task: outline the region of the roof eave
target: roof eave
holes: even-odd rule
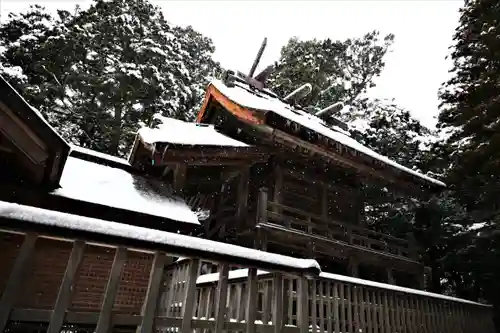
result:
[[[42,182],[44,186],[51,187],[57,187],[61,176],[63,168],[70,151],[70,146],[43,117],[43,116],[24,99],[15,88],[8,83],[1,75],[0,78],[0,102],[20,121],[26,126],[27,130],[32,132],[44,142],[46,147],[48,156],[46,160],[44,174]]]

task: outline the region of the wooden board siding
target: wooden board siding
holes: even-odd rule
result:
[[[17,298],[17,304],[14,306],[25,307],[30,307],[38,309],[53,309],[57,297],[59,286],[62,280],[72,247],[72,243],[59,241],[48,239],[38,239],[35,245],[34,255],[28,268],[22,289],[21,297]]]
[[[44,310],[48,310],[54,307],[60,286],[72,248],[72,243],[48,239],[38,239],[35,246],[36,250],[26,273],[26,277],[21,289],[21,297],[16,298],[15,307]],[[113,261],[115,250],[110,248],[87,245],[84,252],[84,256],[76,275],[72,298],[68,310],[73,311],[99,311],[102,304],[102,300]],[[143,301],[147,291],[153,257],[153,254],[128,251],[127,259],[122,272],[117,294],[113,308],[113,312],[127,314],[140,314]],[[14,234],[0,233],[0,286],[0,291],[4,287],[23,240],[23,236]]]
[[[276,192],[277,203],[287,206],[295,208],[304,212],[299,218],[303,219],[305,215],[323,216],[327,220],[333,220],[340,222],[354,224],[362,224],[360,210],[362,207],[362,198],[356,185],[360,186],[349,177],[338,174],[334,177],[329,172],[318,170],[318,168],[309,167],[298,161],[295,163],[288,161],[285,163],[281,161],[276,162],[275,173],[279,173],[280,183],[278,187],[276,179],[272,182],[271,187],[273,194]],[[278,175],[274,174],[274,178],[277,179]]]
[[[0,233],[0,249],[1,247],[0,256],[0,290],[3,290],[7,281],[10,272],[19,253],[19,251],[23,242],[24,236],[16,234]]]

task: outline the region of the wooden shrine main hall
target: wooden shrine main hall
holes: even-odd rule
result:
[[[255,76],[229,72],[221,79],[210,83],[196,122],[190,123],[158,116],[159,125],[140,129],[127,160],[70,145],[1,77],[0,82],[0,332],[94,332],[151,331],[216,332],[400,332],[494,332],[491,306],[424,291],[426,275],[431,274],[421,263],[411,236],[400,238],[374,231],[366,222],[366,185],[410,195],[424,195],[442,190],[445,184],[398,164],[353,140],[345,124],[333,117],[338,104],[322,110],[301,107],[297,101],[307,88],[307,84],[283,99],[265,87],[265,72]]]

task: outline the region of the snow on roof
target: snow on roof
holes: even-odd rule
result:
[[[249,145],[231,138],[217,131],[213,125],[187,122],[171,118],[160,116],[155,117],[161,121],[161,124],[156,128],[150,128],[144,127],[140,129],[138,133],[141,140],[147,144],[152,144],[156,142],[162,142],[174,144],[187,145],[218,146],[247,147]]]
[[[89,149],[78,146],[72,144],[70,145],[71,149],[70,153],[75,152],[84,155],[89,155],[98,159],[102,161],[105,161],[110,162],[129,167],[131,166],[127,160],[114,156],[107,154],[102,153]]]
[[[179,234],[141,227],[70,214],[33,207],[0,201],[0,216],[7,219],[12,219],[48,227],[62,228],[93,235],[101,235],[115,237],[120,239],[138,241],[148,244],[149,249],[168,251],[168,248],[184,249],[185,256],[194,251],[207,253],[207,258],[212,258],[216,255],[237,258],[299,270],[307,270],[311,269],[320,270],[319,264],[313,259],[299,259],[282,255],[266,252],[235,245]]]
[[[301,110],[295,109],[278,99],[262,94],[252,93],[245,89],[237,85],[234,87],[229,87],[219,80],[215,80],[210,83],[218,90],[228,98],[242,106],[253,109],[271,111],[285,118],[295,122],[314,131],[332,139],[342,144],[400,170],[413,175],[433,184],[441,186],[447,186],[442,182],[434,179],[409,168],[403,166],[387,158],[364,146],[339,129],[340,130],[333,129],[322,120],[315,116]]]
[[[173,196],[163,189],[164,185],[159,181],[132,174],[123,170],[87,161],[69,156],[65,165],[60,182],[61,188],[55,190],[53,194],[73,199],[111,207],[155,216],[188,223],[199,224],[197,216],[182,199]]]
[[[437,298],[445,300],[470,304],[486,306],[483,304],[463,299],[438,294],[416,289],[409,288],[383,283],[356,278],[337,274],[321,272],[320,277],[327,279],[344,282],[360,285],[382,289],[389,290],[396,292],[400,292],[428,297]],[[197,284],[212,283],[219,281],[219,273],[211,273],[209,274],[200,275],[197,280]],[[244,278],[248,276],[248,269],[237,269],[229,272],[229,280]],[[259,269],[257,275],[265,275],[270,273]]]

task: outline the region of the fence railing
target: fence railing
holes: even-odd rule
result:
[[[275,299],[275,285],[282,287],[283,300],[279,309],[283,311],[281,319],[288,330],[299,329],[301,302],[307,304],[307,320],[310,332],[457,332],[492,331],[491,322],[491,308],[470,301],[408,288],[327,273],[322,273],[313,279],[307,279],[305,286],[307,295],[305,299],[300,298],[300,280],[291,276],[285,276],[281,282],[276,282],[273,273],[261,270],[257,271],[257,285],[256,320],[262,325],[271,325],[273,316],[272,310]],[[228,275],[228,295],[225,312],[227,318],[234,323],[245,322],[245,317],[240,313],[249,289],[246,280],[248,269],[231,270]],[[202,318],[214,318],[214,300],[210,300],[210,295],[214,295],[220,278],[219,272],[199,276],[197,280],[197,296],[199,300],[196,315]],[[189,263],[181,261],[170,267],[168,274],[175,283],[183,283],[182,273]],[[172,307],[178,312],[183,303],[172,301]],[[176,293],[172,288],[164,294]]]
[[[228,331],[252,333],[259,332],[305,333],[310,332],[409,332],[493,332],[491,307],[480,304],[419,291],[329,274],[321,273],[318,264],[313,260],[298,259],[192,237],[8,203],[0,202],[0,235],[5,239],[14,236],[23,239],[16,248],[0,239],[0,256],[10,252],[9,258],[3,256],[0,264],[11,263],[0,270],[0,279],[5,275],[4,281],[0,280],[0,331],[9,332],[45,331],[50,332],[108,332],[112,331],[163,332],[217,332]],[[41,306],[35,300],[40,297],[39,293],[29,293],[32,281],[38,281],[45,275],[58,276],[54,300]],[[48,261],[56,243],[67,250],[66,260]],[[219,273],[200,276],[200,263],[206,261],[217,265]],[[103,282],[91,268],[102,262],[106,278]],[[82,303],[89,302],[97,305],[83,310],[75,306],[75,297]],[[123,308],[128,295],[135,295],[132,303],[139,303],[138,307]],[[135,290],[139,284],[144,284],[142,295]],[[183,256],[189,259],[173,263],[174,258]],[[230,272],[230,266],[245,268]],[[137,253],[150,259],[140,261]],[[64,270],[56,273],[62,261]],[[105,283],[102,287],[95,287],[100,281]],[[89,261],[91,257],[99,261]]]
[[[360,246],[372,250],[384,252],[404,257],[415,258],[415,253],[411,243],[407,240],[380,233],[363,227],[347,223],[343,223],[328,219],[309,213],[304,212],[298,209],[269,201],[268,204],[267,221],[280,225],[286,228],[300,231],[315,236],[319,236],[328,239],[343,242],[350,245]]]

